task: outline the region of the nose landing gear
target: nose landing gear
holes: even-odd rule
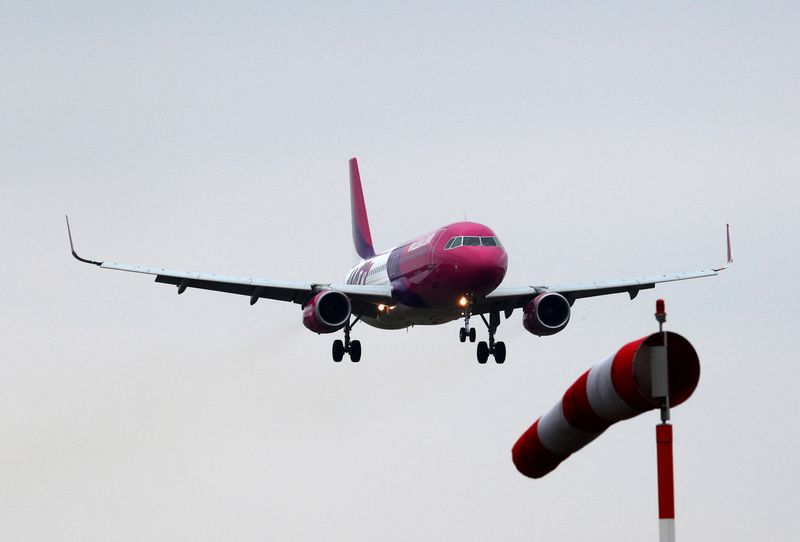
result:
[[[476,330],[469,327],[470,312],[468,308],[464,312],[464,316],[465,322],[464,327],[460,328],[459,333],[459,338],[460,342],[464,343],[468,337],[471,343],[474,343],[476,340]]]
[[[344,341],[338,339],[333,342],[332,349],[332,357],[334,362],[341,362],[345,354],[345,353],[349,354],[351,362],[356,363],[360,361],[361,357],[361,344],[359,340],[350,340],[350,331],[354,325],[360,321],[360,317],[358,317],[352,323],[348,320],[344,327],[345,338]]]

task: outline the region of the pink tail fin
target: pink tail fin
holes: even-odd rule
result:
[[[351,203],[352,225],[353,239],[356,251],[363,260],[375,256],[364,199],[358,165],[356,157],[349,160]]]

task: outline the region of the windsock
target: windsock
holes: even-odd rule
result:
[[[655,347],[662,347],[666,336],[669,397],[670,407],[679,405],[691,396],[699,382],[700,368],[698,357],[690,342],[674,332],[653,334],[627,344],[616,353],[584,373],[571,385],[562,398],[550,411],[540,418],[521,436],[512,449],[512,459],[517,469],[526,476],[537,479],[554,470],[561,462],[593,440],[614,423],[660,407],[660,401],[651,397],[651,350]]]

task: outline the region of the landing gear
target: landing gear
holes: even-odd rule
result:
[[[483,341],[479,342],[477,346],[477,359],[480,364],[486,364],[490,355],[494,356],[496,364],[501,364],[505,362],[506,358],[506,347],[503,341],[495,342],[494,337],[496,331],[500,323],[499,311],[494,310],[489,313],[489,322],[482,314],[480,315],[487,327],[489,332],[489,339],[488,344]]]
[[[332,351],[332,357],[334,362],[341,362],[344,356],[345,352],[345,348],[343,342],[338,339],[333,342]]]
[[[333,342],[332,349],[332,357],[334,362],[341,362],[345,354],[348,353],[350,357],[351,362],[356,363],[360,361],[361,357],[361,344],[359,340],[350,340],[350,331],[354,325],[360,321],[360,316],[350,324],[349,318],[344,328],[345,337],[344,342],[338,339]]]
[[[471,328],[468,332],[467,329],[462,327],[459,331],[459,338],[460,342],[464,343],[468,337],[470,342],[474,343],[476,339],[476,332],[475,328]]]
[[[505,362],[506,356],[506,348],[504,342],[500,341],[494,345],[494,355],[496,364],[501,364]]]
[[[361,357],[361,344],[359,340],[355,340],[351,342],[349,354],[352,362],[356,363],[360,361]]]
[[[489,347],[485,341],[480,341],[477,346],[477,356],[479,364],[485,364],[488,360],[490,354]]]
[[[474,343],[476,340],[476,332],[475,328],[470,328],[469,324],[470,314],[469,308],[464,311],[465,326],[459,329],[459,338],[460,342],[464,343],[468,337],[471,343]]]

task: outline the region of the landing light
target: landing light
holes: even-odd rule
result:
[[[459,299],[458,304],[462,307],[466,307],[468,304],[468,300],[466,296],[463,296]]]
[[[378,311],[381,312],[382,312],[386,310],[386,306],[382,304],[379,304],[377,308]]]

